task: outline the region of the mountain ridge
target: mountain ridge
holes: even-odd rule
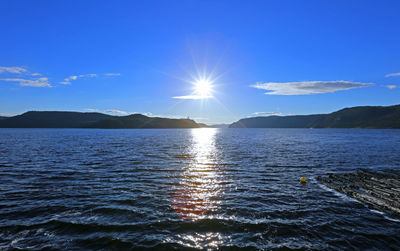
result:
[[[400,105],[393,105],[391,106],[361,106],[345,108],[328,114],[297,115],[287,116],[277,116],[257,117],[241,119],[238,121],[233,123],[228,127],[233,128],[372,128],[388,128],[400,128]]]
[[[116,129],[153,128],[187,128],[218,127],[211,125],[211,126],[196,122],[190,119],[177,119],[157,117],[149,117],[142,114],[132,114],[124,116],[116,116],[95,112],[48,111],[29,111],[22,114],[10,117],[0,117],[0,128],[93,128]],[[286,116],[278,116],[274,115],[265,117],[254,117],[241,119],[229,125],[229,128],[387,128],[400,129],[400,105],[394,105],[390,106],[361,106],[345,108],[328,114],[296,115]]]
[[[114,116],[96,112],[81,112],[59,111],[29,111],[22,114],[0,120],[0,128],[99,128],[110,129],[151,128],[198,128],[202,126],[191,119],[175,119],[156,117],[150,117],[140,114],[133,114],[125,116]]]

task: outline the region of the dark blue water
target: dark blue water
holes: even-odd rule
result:
[[[400,220],[369,209],[362,204],[326,189],[315,180],[315,176],[331,172],[341,172],[364,168],[377,170],[400,167],[400,130],[264,129],[89,130],[70,129],[0,129],[0,249],[56,249],[71,250],[94,249],[158,249],[181,248],[228,249],[234,248],[263,249],[291,248],[296,249],[394,249],[400,249]],[[298,183],[301,176],[310,178],[306,185]]]

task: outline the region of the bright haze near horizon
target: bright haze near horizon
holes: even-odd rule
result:
[[[9,116],[32,110],[65,111],[95,111],[117,115],[136,113],[173,118],[189,117],[199,122],[210,124],[232,122],[242,118],[253,116],[328,113],[346,107],[366,105],[393,105],[399,103],[400,81],[400,24],[400,1],[167,1],[26,1],[1,1],[2,35],[0,41],[0,115]]]

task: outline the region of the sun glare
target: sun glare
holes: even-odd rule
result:
[[[216,79],[212,78],[212,76],[208,76],[205,74],[197,74],[197,77],[192,75],[190,80],[185,80],[185,82],[190,83],[192,88],[192,92],[188,95],[179,96],[175,96],[172,98],[178,99],[199,100],[201,100],[213,98],[214,90],[214,84],[216,80]]]
[[[212,85],[210,81],[206,79],[201,79],[195,82],[195,93],[200,96],[205,97],[210,96],[212,91]]]

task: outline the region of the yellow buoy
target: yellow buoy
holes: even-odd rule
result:
[[[304,184],[305,183],[307,182],[307,178],[303,177],[301,177],[300,180],[300,182]]]

